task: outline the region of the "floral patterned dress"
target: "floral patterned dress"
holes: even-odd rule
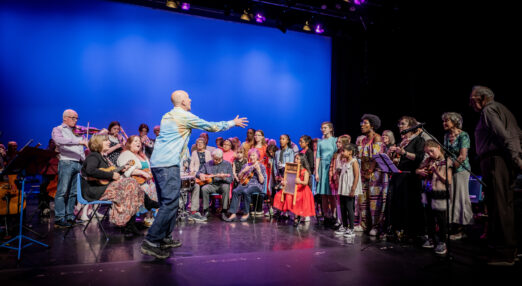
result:
[[[361,169],[362,195],[358,196],[358,200],[360,211],[360,224],[365,230],[368,229],[377,228],[383,223],[385,203],[388,187],[388,175],[379,171],[375,162],[371,156],[384,152],[383,142],[374,142],[375,137],[371,139],[364,137],[359,143],[359,157],[361,160]]]

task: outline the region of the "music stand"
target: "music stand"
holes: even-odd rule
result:
[[[407,173],[398,169],[392,161],[387,154],[382,153],[378,153],[380,154],[373,155],[373,158],[378,165],[382,172],[387,173],[395,174],[400,173]]]
[[[24,198],[26,175],[31,175],[38,174],[41,169],[52,157],[56,156],[56,152],[47,150],[44,150],[32,147],[27,147],[27,144],[8,165],[1,174],[1,176],[11,174],[17,174],[22,181],[20,206],[23,206],[24,202]],[[2,247],[18,251],[18,260],[20,260],[22,249],[31,245],[34,243],[39,244],[45,247],[48,247],[48,245],[33,239],[22,234],[23,222],[23,207],[19,208],[20,212],[19,229],[19,235],[0,245]],[[18,247],[9,246],[9,244],[18,239]],[[22,239],[26,239],[30,241],[27,245],[22,245]]]

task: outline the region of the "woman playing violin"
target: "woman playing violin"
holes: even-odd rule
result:
[[[150,227],[154,221],[151,209],[159,207],[155,184],[153,183],[152,174],[150,170],[150,163],[146,155],[142,151],[142,145],[140,137],[134,135],[129,137],[125,145],[124,150],[120,155],[117,161],[119,166],[123,166],[128,162],[132,160],[136,163],[128,168],[123,174],[124,177],[131,177],[136,179],[140,185],[141,189],[145,192],[144,205],[147,210],[149,210],[144,220],[145,226]]]
[[[105,154],[109,148],[110,142],[107,135],[93,135],[89,141],[88,146],[91,152],[86,158],[82,166],[81,173],[82,174],[81,185],[82,195],[87,201],[104,200],[112,201],[113,205],[110,212],[110,221],[118,226],[125,226],[124,230],[125,236],[131,236],[139,233],[135,225],[135,215],[144,201],[144,193],[135,179],[122,177],[119,172],[113,171],[107,171],[102,169],[112,166],[111,162],[101,154]],[[100,180],[108,180],[109,184],[105,185]],[[122,169],[122,171],[127,171],[128,167]]]
[[[257,192],[261,194],[263,193],[263,188],[266,178],[266,169],[264,165],[259,162],[259,152],[255,147],[248,152],[250,162],[244,166],[238,176],[241,182],[241,184],[232,191],[232,200],[228,212],[232,215],[224,220],[230,222],[236,220],[236,214],[240,206],[240,196],[242,195],[245,209],[243,217],[239,220],[243,222],[249,218],[251,198],[251,194]]]
[[[109,148],[106,152],[107,157],[111,161],[113,165],[117,165],[117,160],[119,156],[123,150],[123,146],[125,145],[125,138],[119,132],[122,131],[120,123],[118,121],[114,121],[109,124],[108,131],[108,138],[110,142]]]

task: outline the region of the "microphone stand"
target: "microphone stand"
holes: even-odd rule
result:
[[[453,201],[451,211],[451,221],[450,219],[450,215],[449,200],[450,196],[449,183],[447,179],[448,177],[449,169],[447,164],[447,160],[450,159],[455,162],[458,162],[465,170],[469,172],[471,176],[477,180],[484,188],[487,185],[467,167],[460,162],[456,156],[447,148],[442,144],[431,134],[421,125],[421,130],[440,146],[443,151],[443,154],[446,161],[446,181],[445,185],[446,189],[446,206],[448,213],[446,217],[447,226],[448,232],[446,242],[448,255],[446,256],[447,260],[453,260],[453,257],[451,256],[450,245],[449,233],[450,223],[453,219],[455,203],[455,199],[456,191],[455,187],[453,187]]]

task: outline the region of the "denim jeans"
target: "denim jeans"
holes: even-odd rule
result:
[[[77,188],[77,175],[81,169],[81,165],[78,161],[66,160],[60,160],[58,166],[58,180],[57,189],[55,197],[55,221],[71,220],[75,219],[74,210],[76,204]],[[65,203],[65,196],[68,191],[68,197],[67,206]]]
[[[243,198],[243,201],[245,210],[245,214],[249,214],[250,210],[250,205],[252,197],[252,193],[259,192],[261,196],[262,194],[263,196],[261,189],[257,186],[252,185],[254,186],[239,186],[234,189],[232,193],[232,198],[229,210],[229,213],[233,214],[237,213],[240,205],[240,198],[239,198],[242,194]]]
[[[146,236],[146,240],[153,243],[158,243],[171,235],[176,223],[179,205],[180,189],[181,185],[180,170],[179,166],[173,166],[167,167],[152,168],[152,172],[156,185],[156,189],[160,206],[153,224],[150,228]]]

